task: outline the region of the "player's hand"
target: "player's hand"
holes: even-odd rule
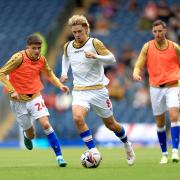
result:
[[[84,51],[86,59],[87,58],[91,58],[96,59],[96,54],[90,51]]]
[[[140,75],[136,74],[134,74],[133,77],[133,79],[137,81],[141,81],[142,79],[142,77]]]
[[[60,88],[62,92],[64,92],[69,93],[70,91],[68,86],[62,85]]]
[[[19,95],[16,91],[12,93],[11,92],[10,96],[12,99],[19,100],[20,99]]]
[[[60,78],[60,82],[63,83],[67,81],[68,79],[67,75],[62,75]]]

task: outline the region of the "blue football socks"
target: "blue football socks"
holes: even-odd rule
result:
[[[90,130],[86,130],[88,131],[85,131],[81,133],[80,132],[80,136],[88,148],[89,149],[95,148],[95,144],[93,138],[92,139],[92,134]]]
[[[178,149],[179,144],[179,140],[180,126],[179,127],[178,123],[174,122],[175,123],[171,123],[171,132],[172,146],[173,149]]]
[[[158,128],[157,130],[157,134],[159,142],[162,152],[163,153],[167,153],[167,142],[166,131],[165,127],[161,128]]]
[[[114,132],[116,136],[120,138],[123,143],[126,143],[127,141],[127,136],[125,132],[125,128],[124,130],[123,126],[120,132]]]
[[[54,131],[52,127],[48,128],[50,129],[44,130],[44,131],[47,136],[49,143],[54,151],[57,157],[58,156],[62,156],[61,149],[60,148],[60,144],[55,132]]]

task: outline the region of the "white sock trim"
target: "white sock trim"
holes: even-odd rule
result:
[[[165,126],[161,128],[157,127],[157,132],[162,132],[166,130],[166,127]]]
[[[84,142],[88,142],[92,140],[92,135],[89,135],[89,136],[82,138]]]
[[[118,138],[123,139],[126,137],[126,134],[125,134],[122,136]]]
[[[52,127],[48,127],[50,128],[44,130],[44,133],[47,135],[52,134],[50,133],[54,132],[54,129]]]
[[[172,151],[173,152],[174,152],[178,153],[178,149],[173,148]]]
[[[64,156],[60,155],[56,157],[57,161],[59,159],[63,159],[63,157]]]
[[[162,155],[168,155],[168,154],[167,150],[166,152],[162,152]]]
[[[176,122],[171,122],[171,127],[176,127],[180,126],[180,122],[178,121]]]

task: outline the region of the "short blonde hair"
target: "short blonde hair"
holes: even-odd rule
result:
[[[70,27],[77,25],[82,25],[83,27],[87,27],[88,31],[87,33],[89,34],[90,33],[90,29],[89,24],[85,16],[81,15],[74,15],[69,19],[68,24]]]

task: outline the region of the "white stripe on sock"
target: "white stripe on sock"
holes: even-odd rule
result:
[[[178,121],[176,122],[171,122],[171,127],[175,127],[180,126],[180,122]]]
[[[88,142],[92,140],[92,135],[89,135],[89,136],[82,138],[84,142]]]
[[[124,135],[120,137],[120,139],[124,139],[126,136],[126,134],[124,134]]]
[[[166,152],[162,152],[162,155],[168,155],[168,154],[167,150]]]
[[[166,127],[165,126],[161,128],[157,127],[157,131],[160,132],[162,132],[166,130]]]
[[[48,127],[50,128],[44,130],[44,133],[47,135],[52,134],[50,133],[54,132],[54,129],[52,127]]]

